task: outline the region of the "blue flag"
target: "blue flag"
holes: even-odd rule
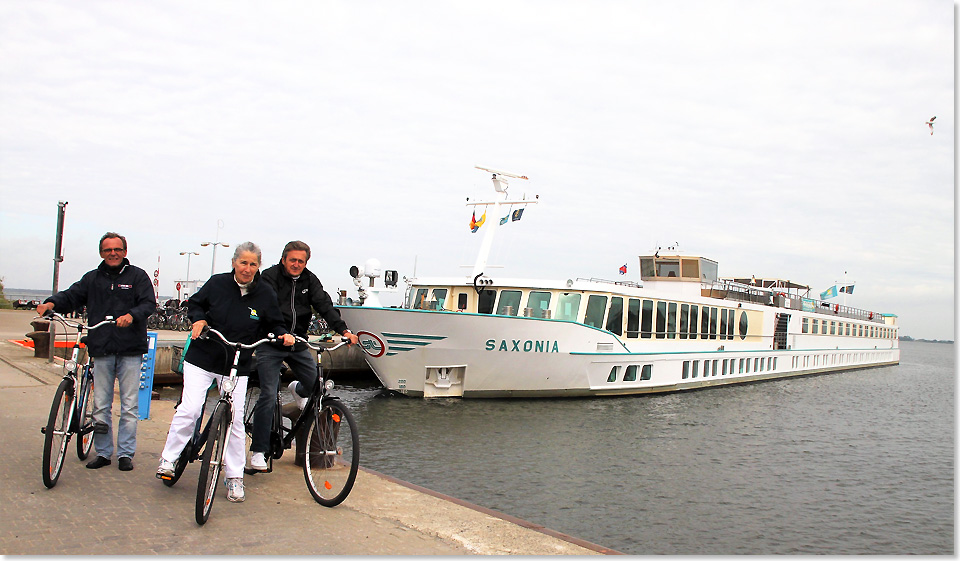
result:
[[[516,221],[520,220],[524,209],[522,208],[521,208],[514,211],[513,210],[512,217],[512,221]]]
[[[836,297],[838,294],[837,286],[835,285],[825,291],[821,293],[821,300],[825,300],[831,298]]]

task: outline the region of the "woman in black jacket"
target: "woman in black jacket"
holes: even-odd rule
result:
[[[184,359],[182,400],[172,420],[156,477],[172,476],[175,463],[193,432],[209,387],[215,379],[220,385],[232,366],[233,351],[216,338],[197,339],[204,327],[209,326],[218,330],[230,341],[251,344],[271,333],[279,336],[284,345],[292,346],[295,340],[285,327],[275,291],[268,284],[260,282],[259,268],[261,261],[261,249],[250,241],[237,246],[233,259],[233,271],[212,276],[188,301],[188,316],[193,323],[191,342]],[[228,501],[237,502],[244,501],[243,472],[245,461],[244,400],[252,350],[243,350],[239,359],[237,384],[233,391],[235,398],[231,433],[224,457]]]

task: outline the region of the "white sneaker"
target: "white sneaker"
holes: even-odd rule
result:
[[[243,502],[245,498],[244,493],[243,478],[226,478],[225,482],[227,489],[227,500],[233,502]]]
[[[264,453],[260,452],[254,452],[251,457],[250,464],[251,468],[256,470],[263,471],[267,470],[268,468]]]
[[[294,380],[289,384],[288,388],[291,392],[297,405],[300,410],[304,409],[309,399],[308,397],[302,397],[297,393],[296,389],[299,383],[298,381]]]
[[[157,470],[156,477],[161,479],[165,478],[169,479],[174,476],[175,468],[175,463],[161,458],[159,465]]]

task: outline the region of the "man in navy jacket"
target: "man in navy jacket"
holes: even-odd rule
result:
[[[305,339],[314,309],[323,318],[331,328],[348,340],[351,345],[357,343],[357,336],[350,332],[316,275],[305,268],[310,256],[310,247],[305,243],[298,240],[289,242],[284,247],[280,263],[265,270],[262,274],[262,280],[276,291],[286,327],[288,331]],[[252,435],[250,468],[257,470],[267,470],[265,455],[269,452],[270,431],[275,408],[280,375],[281,363],[286,362],[297,378],[289,387],[299,406],[303,408],[317,380],[316,362],[305,344],[298,342],[291,348],[278,345],[265,345],[257,349],[257,366],[261,391],[255,410]]]
[[[130,264],[126,258],[127,244],[124,236],[109,231],[100,240],[99,251],[103,260],[97,268],[87,273],[69,288],[46,299],[36,310],[41,316],[51,309],[63,314],[86,307],[90,326],[110,317],[116,320],[116,324],[108,324],[91,331],[87,337],[87,351],[94,364],[94,441],[97,457],[86,464],[87,468],[96,469],[110,464],[114,449],[112,429],[112,406],[115,382],[119,385],[121,408],[117,439],[118,469],[125,471],[133,470],[132,459],[135,453],[140,370],[142,357],[148,350],[146,330],[147,319],[156,309],[156,300],[151,280],[145,271]]]

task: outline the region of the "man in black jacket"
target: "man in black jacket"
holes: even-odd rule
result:
[[[103,260],[98,268],[89,272],[67,289],[48,298],[35,309],[40,316],[51,310],[64,314],[88,306],[88,325],[98,323],[110,316],[117,323],[102,326],[90,332],[87,338],[87,351],[94,364],[94,418],[96,426],[93,442],[98,456],[86,464],[87,468],[96,469],[110,464],[114,449],[112,430],[112,406],[115,383],[119,385],[121,408],[117,439],[117,453],[119,470],[132,471],[136,442],[140,369],[143,355],[148,351],[146,328],[147,317],[156,310],[156,300],[151,280],[145,271],[130,264],[126,258],[127,244],[124,236],[109,231],[100,240],[99,251]]]
[[[286,329],[294,334],[306,339],[313,309],[323,318],[331,328],[349,340],[351,345],[357,343],[357,336],[350,332],[316,275],[305,268],[310,256],[310,247],[302,241],[291,241],[284,247],[280,263],[263,271],[260,278],[276,290]],[[256,352],[261,392],[255,408],[250,465],[253,470],[267,470],[265,454],[269,452],[270,431],[276,403],[281,363],[286,362],[297,378],[289,387],[299,406],[303,407],[317,380],[316,362],[306,344],[298,342],[293,348],[270,345],[261,346]]]

